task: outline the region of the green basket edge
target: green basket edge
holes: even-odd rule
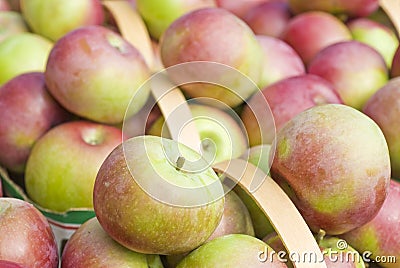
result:
[[[0,178],[2,182],[3,190],[6,196],[20,199],[28,202],[32,204],[47,218],[51,220],[62,224],[69,225],[79,225],[96,216],[93,209],[85,208],[73,209],[63,212],[57,212],[46,209],[34,203],[26,194],[21,187],[16,184],[9,176],[7,170],[0,166]]]

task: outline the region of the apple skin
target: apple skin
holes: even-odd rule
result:
[[[352,38],[350,31],[344,23],[331,14],[319,11],[310,11],[308,12],[302,13],[295,16],[290,20],[281,36],[282,39],[295,49],[306,65],[311,61],[311,60],[319,51],[328,46],[338,42],[351,40]]]
[[[301,58],[293,48],[285,42],[280,39],[268,36],[257,35],[257,38],[263,50],[264,54],[264,60],[262,72],[262,81],[260,84],[260,88],[262,89],[274,83],[289,77],[305,74],[306,73],[306,69]]]
[[[34,144],[26,166],[25,177],[25,183],[28,196],[36,203],[41,206],[50,210],[62,212],[72,208],[93,208],[93,203],[92,199],[94,182],[98,171],[103,161],[114,148],[122,142],[122,130],[111,126],[95,123],[88,121],[73,121],[58,125],[47,132]]]
[[[369,45],[377,50],[383,57],[389,69],[391,68],[392,61],[397,48],[399,45],[399,41],[394,31],[388,27],[380,23],[374,21],[367,18],[358,18],[348,22],[347,25],[351,32],[354,40],[356,40]]]
[[[221,0],[215,0],[216,3],[218,7],[222,8],[229,11],[234,14],[239,18],[243,18],[248,11],[254,7],[265,2],[269,2],[271,0],[251,0],[241,1]]]
[[[44,74],[39,72],[33,72],[19,75],[9,81],[0,88],[0,109],[2,112],[0,115],[0,151],[4,152],[0,157],[0,165],[15,173],[23,173],[25,170],[25,166],[33,144],[52,127],[71,118],[71,115],[64,110],[54,99],[48,92],[45,85]]]
[[[0,260],[0,268],[28,268],[27,266],[23,266],[14,262],[2,260]]]
[[[400,115],[400,104],[398,104],[397,100],[400,96],[400,78],[395,77],[390,80],[370,98],[364,107],[363,112],[375,121],[379,126],[384,134],[388,144],[391,161],[391,176],[396,179],[400,178],[400,140],[397,132],[400,131],[400,124],[397,122]]]
[[[27,32],[12,35],[0,42],[0,67],[1,71],[0,76],[0,86],[17,75],[27,72],[42,72],[46,69],[46,64],[50,51],[53,47],[53,43],[45,38],[35,34]]]
[[[271,175],[286,191],[297,207],[311,229],[316,232],[323,228],[328,235],[339,235],[361,226],[371,220],[378,212],[386,198],[390,180],[390,161],[388,147],[382,131],[374,121],[360,111],[342,104],[327,104],[316,106],[302,112],[287,122],[277,134],[275,156],[272,163]]]
[[[214,62],[226,65],[236,69],[253,81],[256,85],[260,82],[263,57],[262,56],[262,50],[255,36],[251,30],[246,24],[231,13],[221,8],[206,8],[187,13],[173,22],[165,32],[160,45],[162,62],[166,68],[182,63],[198,61]],[[228,79],[224,76],[229,76],[224,69],[205,68],[203,65],[195,65],[199,67],[189,66],[186,71],[191,74],[202,80],[214,81],[218,84],[224,84],[224,87],[207,83],[192,83],[181,86],[182,90],[191,97],[195,98],[202,97],[216,99],[232,107],[239,105],[247,98],[257,91],[257,86],[240,81],[244,79],[239,74],[235,77]],[[180,77],[171,77],[175,81]],[[229,80],[230,85],[226,85],[226,80]],[[231,88],[234,92],[225,88],[226,87]],[[238,97],[236,93],[243,98]]]
[[[114,124],[122,122],[131,99],[138,90],[140,86],[149,76],[149,70],[140,52],[118,34],[102,26],[85,26],[70,32],[57,41],[50,53],[45,72],[46,83],[51,94],[68,110],[87,119],[102,123]],[[136,102],[135,109],[130,109],[131,115],[138,111],[146,102],[149,94],[149,90],[140,90],[140,97],[135,97]]]
[[[136,0],[136,6],[138,11],[142,17],[146,24],[150,34],[154,39],[158,40],[164,32],[169,26],[172,22],[181,16],[191,11],[203,8],[210,7],[215,7],[215,3],[214,0],[147,0]]]
[[[398,262],[400,258],[400,212],[398,208],[400,200],[400,183],[392,179],[390,183],[390,187],[388,195],[382,207],[376,216],[370,221],[364,225],[356,229],[342,235],[343,238],[360,251],[368,251],[372,252],[371,260],[377,256],[395,256]],[[387,268],[398,267],[398,263],[383,263],[383,262],[378,265]]]
[[[234,191],[229,191],[225,196],[225,202],[223,214],[221,220],[216,228],[210,237],[205,242],[210,241],[216,238],[231,234],[244,234],[248,235],[253,236],[255,235],[254,230],[249,212],[247,208],[243,202],[239,197]],[[188,253],[177,255],[167,255],[166,257],[167,267],[175,267]]]
[[[396,50],[394,55],[393,58],[390,71],[390,77],[392,78],[400,76],[400,45]]]
[[[375,11],[379,8],[379,0],[354,0],[350,1],[344,0],[337,0],[333,1],[321,0],[306,1],[300,0],[288,0],[289,5],[293,13],[301,13],[314,10],[318,10],[327,12],[338,15],[346,15],[352,17],[364,17],[369,15]]]
[[[164,152],[178,144],[180,156],[192,160],[197,159],[201,156],[190,148],[171,140],[154,136],[146,135],[132,138],[117,146],[102,164],[96,179],[94,189],[94,210],[99,221],[105,231],[115,240],[124,246],[134,251],[149,254],[160,254],[165,255],[187,253],[202,244],[214,231],[222,217],[224,204],[223,191],[217,175],[210,167],[198,172],[189,172],[177,168],[169,162]],[[184,193],[177,193],[179,204],[175,203],[171,205],[170,201],[160,200],[159,194],[170,195],[170,191],[178,190],[177,187],[190,188],[196,188],[196,192]],[[217,183],[220,187],[218,199],[213,194],[208,186],[211,183]],[[198,195],[206,195],[207,202],[203,205],[192,206],[192,201],[197,202]],[[146,185],[146,191],[142,188]],[[149,187],[152,192],[148,193]]]
[[[270,1],[257,5],[249,10],[245,15],[243,19],[246,22],[256,35],[265,35],[274,37],[279,38],[286,27],[292,15],[291,14],[287,3],[283,1],[278,1]]]
[[[331,83],[339,94],[345,104],[357,109],[361,110],[368,99],[380,88],[388,82],[388,70],[385,62],[382,56],[374,49],[370,46],[357,41],[346,41],[334,44],[320,51],[310,63],[308,67],[308,72],[319,76],[325,79]]]
[[[192,104],[188,104],[201,140],[210,139],[216,146],[216,150],[213,163],[217,163],[235,158],[237,158],[244,153],[247,147],[247,138],[240,126],[230,114],[224,111],[214,107],[204,105]],[[162,116],[160,116],[153,124],[147,132],[149,135],[160,136],[165,129],[163,131],[163,127],[168,129]],[[203,153],[207,152],[207,147],[203,147]],[[170,139],[170,136],[163,136]],[[212,146],[212,150],[214,150],[214,146]]]
[[[264,109],[258,99],[261,95],[254,95],[247,103],[243,109],[241,116],[242,121],[247,131],[249,138],[249,142],[251,146],[259,145],[264,143],[271,144],[274,138],[273,134],[269,130],[275,125],[276,131],[280,130],[286,122],[301,112],[307,109],[321,104],[334,103],[339,104],[343,103],[341,99],[335,90],[331,83],[320,77],[310,74],[300,75],[286,78],[268,86],[261,91],[262,95],[267,101],[273,116],[273,121],[269,118],[265,118],[263,123],[271,127],[264,130],[256,120],[255,115],[260,114],[259,110]]]
[[[62,255],[61,266],[64,268],[94,268],[117,267],[126,268],[130,267],[145,268],[149,267],[148,264],[147,255],[129,250],[116,242],[104,231],[96,218],[94,217],[81,225],[77,231],[75,231],[66,244]],[[161,261],[157,255],[156,257],[158,258],[160,267],[162,267]]]
[[[260,251],[266,251],[271,252],[272,250],[266,243],[254,237],[242,234],[232,234],[217,238],[209,242],[204,244],[192,252],[181,261],[176,268],[202,267],[218,267],[222,264],[226,267],[287,267],[286,264],[281,262],[276,258],[271,261],[261,262],[258,258]]]
[[[9,11],[11,8],[7,0],[0,0],[0,11]]]
[[[28,32],[28,29],[20,13],[19,13],[12,11],[1,11],[0,14],[0,42],[12,35],[25,32]]]
[[[55,41],[74,29],[84,26],[93,25],[100,25],[103,23],[104,17],[102,5],[100,0],[71,0],[67,1],[49,0],[21,0],[20,4],[22,14],[33,32]],[[52,18],[50,23],[48,23],[48,18]]]
[[[45,217],[31,204],[22,200],[11,198],[6,198],[2,197],[0,201],[0,259],[5,260],[12,261],[24,266],[32,268],[54,268],[58,267],[58,253],[56,241],[50,226]]]

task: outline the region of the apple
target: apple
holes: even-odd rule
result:
[[[369,15],[375,11],[379,8],[379,0],[350,0],[352,1],[344,0],[337,0],[333,1],[319,0],[308,1],[298,0],[287,0],[293,13],[300,13],[313,10],[318,10],[327,12],[338,15],[343,15],[353,17],[364,17]]]
[[[189,107],[202,142],[202,148],[204,156],[207,160],[210,159],[212,163],[216,163],[235,158],[237,158],[244,153],[247,147],[247,138],[244,132],[244,128],[234,119],[236,119],[232,113],[210,106],[195,104],[189,104]],[[166,127],[164,117],[160,116],[153,124],[147,132],[150,135],[160,136],[163,135],[163,137],[170,138],[167,125]],[[206,158],[206,154],[210,154]]]
[[[70,32],[57,41],[50,53],[45,72],[46,83],[51,94],[69,111],[87,119],[102,123],[115,124],[123,121],[127,107],[131,99],[138,91],[139,87],[149,76],[149,69],[139,51],[118,34],[102,26],[85,26]],[[135,97],[135,109],[129,109],[133,115],[146,103],[150,90],[139,90],[140,96]]]
[[[400,125],[398,121],[400,114],[400,104],[396,101],[400,96],[400,78],[393,78],[385,85],[376,92],[367,102],[362,111],[376,122],[385,136],[389,149],[391,164],[391,176],[394,178],[400,178],[400,140],[398,134],[400,130]]]
[[[269,2],[271,0],[238,0],[234,1],[230,0],[215,0],[216,3],[218,7],[225,9],[234,14],[239,18],[243,18],[248,11],[254,7],[265,2]]]
[[[102,5],[100,0],[70,0],[66,1],[50,0],[20,0],[21,10],[23,16],[33,32],[55,41],[74,29],[84,26],[93,25],[100,25],[103,23],[104,17]],[[49,18],[51,18],[51,23],[49,23]]]
[[[256,35],[265,35],[274,37],[279,38],[286,27],[292,15],[291,14],[287,3],[283,1],[278,1],[268,1],[255,6],[252,8],[244,15],[243,20],[246,22]]]
[[[385,62],[382,56],[374,49],[368,45],[357,41],[347,41],[334,44],[320,51],[310,63],[308,67],[308,72],[319,76],[325,79],[331,83],[339,94],[345,104],[357,109],[361,110],[368,99],[380,88],[387,83],[388,77],[388,70]]]
[[[299,14],[291,18],[281,36],[281,38],[296,50],[306,65],[311,61],[311,60],[319,51],[328,46],[338,42],[351,40],[352,38],[350,31],[344,23],[330,13],[318,11],[311,11]]]
[[[257,94],[251,97],[243,109],[241,114],[241,118],[249,136],[249,142],[251,146],[259,145],[265,143],[272,144],[274,137],[270,130],[275,124],[276,131],[279,131],[285,123],[299,113],[314,106],[329,103],[336,103],[341,105],[342,101],[332,85],[324,79],[315,75],[309,74],[305,74],[287,78],[270,85],[263,89],[260,94]],[[265,108],[260,104],[259,99],[263,97],[266,99],[272,112],[273,118],[262,118],[262,122],[258,121],[255,116],[262,112],[259,111]],[[261,122],[270,127],[264,129],[260,124]]]
[[[214,0],[189,0],[191,1],[183,0],[136,0],[136,6],[138,11],[147,25],[149,32],[154,39],[158,40],[164,32],[174,20],[191,11],[203,8],[216,6]]]
[[[270,169],[270,165],[269,157],[271,148],[271,144],[260,144],[262,145],[258,145],[250,147],[240,158],[241,158],[256,166],[261,169],[264,173],[269,174]]]
[[[150,256],[132,251],[122,246],[116,242],[104,231],[96,218],[94,217],[81,225],[77,231],[75,231],[66,244],[62,254],[61,266],[64,268],[85,268],[116,267],[136,267],[140,268],[155,267],[163,267],[159,256],[154,256],[158,263],[158,266],[149,266],[148,257],[150,261]]]
[[[217,238],[209,242],[204,244],[192,252],[181,261],[177,266],[177,268],[193,267],[218,267],[222,264],[226,267],[277,267],[287,267],[285,263],[281,262],[276,258],[263,262],[259,255],[263,252],[272,252],[272,249],[264,242],[252,236],[241,234],[232,234]]]
[[[28,32],[28,29],[20,13],[19,13],[12,11],[0,11],[0,42],[12,35],[25,32]]]
[[[400,76],[400,45],[396,50],[394,55],[393,58],[390,71],[390,77],[392,78]]]
[[[27,266],[23,266],[14,262],[2,260],[0,260],[0,267],[3,268],[28,268]]]
[[[206,242],[229,234],[244,234],[254,236],[254,230],[249,212],[244,204],[237,194],[233,191],[229,191],[225,196],[225,201],[223,214],[221,220],[216,228]],[[166,257],[167,267],[175,267],[188,253],[176,255],[167,255]]]
[[[0,156],[0,165],[15,173],[23,173],[25,170],[25,165],[34,143],[51,128],[56,125],[67,120],[71,117],[53,98],[48,92],[45,85],[44,74],[40,72],[33,72],[31,73],[24,73],[15,77],[0,87],[0,117],[0,151],[3,152]]]
[[[3,197],[3,191],[2,186],[2,182],[0,179],[0,197]]]
[[[36,268],[57,268],[59,260],[57,246],[52,230],[48,222],[38,209],[31,204],[25,201],[18,199],[1,197],[0,202],[0,260],[11,261],[17,263],[23,267]]]
[[[27,72],[43,72],[45,69],[46,63],[51,49],[53,45],[50,41],[38,35],[27,32],[12,35],[0,42],[0,86],[17,75]]]
[[[361,226],[371,220],[378,212],[386,198],[390,180],[390,161],[388,147],[384,136],[378,125],[371,119],[360,111],[346,105],[338,104],[326,104],[313,107],[300,113],[285,124],[277,134],[275,150],[271,168],[271,175],[286,191],[312,230],[316,232],[323,228],[328,235],[339,235]]]
[[[11,9],[10,5],[7,0],[0,0],[0,10],[1,12],[5,11],[9,11]]]
[[[122,131],[114,127],[88,121],[73,121],[58,125],[44,134],[34,145],[28,159],[25,172],[25,182],[27,194],[34,202],[43,207],[55,211],[63,212],[73,208],[93,208],[93,186],[98,171],[103,161],[108,155],[122,140]]]
[[[367,18],[358,18],[348,22],[347,25],[351,32],[354,40],[356,40],[371,46],[377,50],[383,57],[389,69],[391,68],[392,61],[396,50],[399,45],[399,41],[394,31],[388,27],[380,23],[374,21]]]
[[[179,73],[170,76],[178,85],[190,76],[190,81],[204,81],[208,83],[193,83],[182,85],[181,89],[192,98],[202,97],[216,99],[234,108],[258,90],[255,84],[260,83],[263,57],[261,48],[255,36],[249,27],[241,20],[226,10],[219,8],[204,8],[186,14],[175,20],[165,32],[160,44],[162,62],[166,68],[179,64],[190,62],[194,64],[184,65]]]
[[[260,88],[264,88],[274,83],[289,77],[305,74],[306,70],[302,60],[295,50],[289,45],[285,42],[280,39],[268,36],[257,35],[257,38],[263,50],[264,54],[264,62],[262,70],[262,81],[260,84]]]
[[[191,251],[201,245],[214,232],[222,217],[224,205],[224,191],[218,177],[211,167],[201,157],[199,153],[182,144],[172,140],[155,136],[146,135],[130,138],[115,148],[103,163],[97,175],[94,188],[94,210],[99,221],[103,228],[111,237],[122,245],[137,252],[162,255],[179,254]]]
[[[360,251],[368,252],[372,253],[367,257],[371,260],[374,259],[378,261],[380,266],[393,268],[398,267],[398,263],[396,263],[400,258],[400,212],[398,208],[400,201],[400,183],[392,179],[391,181],[388,195],[382,207],[376,216],[370,221],[364,225],[341,236]]]

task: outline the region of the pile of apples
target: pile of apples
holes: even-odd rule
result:
[[[86,267],[296,267],[296,260],[281,261],[278,257],[260,260],[260,253],[286,250],[273,226],[254,200],[242,190],[212,168],[213,164],[240,158],[256,166],[278,183],[295,205],[313,233],[322,252],[339,251],[343,256],[350,251],[361,258],[332,260],[324,253],[326,267],[374,267],[400,267],[400,183],[396,180],[400,178],[400,49],[396,28],[376,0],[338,1],[262,0],[0,0],[0,165],[26,192],[32,203],[10,197],[0,197],[0,267]],[[202,142],[200,152],[173,139],[178,130],[168,129],[168,122],[182,118],[186,110],[177,107],[173,118],[163,118],[164,107],[156,105],[162,100],[154,97],[155,73],[160,72],[187,97],[189,111]],[[121,33],[116,15],[108,11],[106,2],[118,2],[141,16],[151,37],[152,53],[150,61],[139,43],[133,44]],[[50,224],[38,208],[58,213],[80,209],[94,210],[96,216],[81,225],[62,249],[58,247]]]

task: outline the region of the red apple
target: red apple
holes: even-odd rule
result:
[[[354,40],[359,41],[368,45],[376,49],[383,57],[389,69],[391,68],[391,66],[395,52],[399,44],[399,41],[394,30],[391,29],[383,24],[374,21],[367,18],[359,18],[349,21],[347,24],[353,36]]]
[[[279,38],[286,27],[291,17],[291,14],[288,7],[288,3],[281,1],[267,1],[269,2],[262,3],[250,9],[245,15],[243,19],[248,24],[255,34],[260,35],[265,35],[274,37]]]
[[[62,256],[61,265],[64,268],[103,268],[107,267],[111,268],[118,267],[152,267],[148,261],[152,258],[158,259],[158,265],[162,266],[159,256],[152,255],[152,256],[132,251],[115,242],[103,229],[96,218],[92,218],[80,226],[69,239],[64,248]]]
[[[391,176],[396,179],[400,178],[400,138],[398,134],[400,130],[400,125],[399,121],[400,113],[400,104],[397,102],[400,97],[400,78],[394,78],[381,88],[371,97],[363,108],[363,112],[371,118],[377,123],[384,134],[388,144],[391,161]]]
[[[275,125],[277,132],[282,128],[284,124],[296,115],[305,110],[314,106],[329,103],[335,103],[340,104],[342,101],[333,87],[329,82],[315,75],[308,74],[286,78],[267,87],[262,90],[262,95],[268,103],[273,115],[273,121],[268,118],[263,118],[263,123],[270,126]],[[268,131],[270,128],[263,129],[260,124],[256,119],[254,114],[259,114],[258,110],[266,108],[257,105],[258,100],[261,96],[256,93],[248,102],[241,114],[241,118],[246,128],[251,146],[267,143],[271,144],[274,137]]]
[[[49,223],[39,210],[29,203],[19,199],[2,197],[0,200],[0,260],[5,260],[17,263],[24,267],[35,268],[58,268],[58,254],[57,245]]]
[[[337,0],[333,1],[321,0],[306,1],[300,0],[288,0],[291,10],[296,13],[300,13],[308,11],[317,10],[328,12],[333,14],[342,15],[346,15],[352,17],[362,17],[367,16],[379,8],[379,0],[350,0],[352,1],[344,0]]]
[[[396,50],[392,61],[390,73],[390,77],[395,77],[400,76],[400,45]]]
[[[50,53],[45,72],[46,83],[51,94],[68,110],[82,117],[99,122],[114,124],[122,122],[131,99],[137,91],[139,87],[149,76],[149,70],[140,52],[118,34],[102,26],[85,26],[70,32],[57,41]],[[140,90],[140,97],[136,96],[135,109],[129,110],[133,114],[138,111],[146,102],[150,91]]]
[[[104,16],[102,6],[100,0],[70,0],[66,1],[48,0],[21,0],[20,2],[22,14],[33,32],[46,37],[53,41],[57,40],[69,32],[77,28],[90,25],[102,25]],[[51,18],[51,23],[48,23],[49,18]]]
[[[382,207],[374,218],[369,222],[362,226],[343,235],[342,237],[348,241],[352,245],[361,252],[368,252],[372,253],[367,256],[370,260],[374,259],[377,260],[379,265],[383,267],[393,268],[398,267],[398,262],[400,259],[400,212],[399,208],[400,198],[400,183],[392,179],[391,181],[388,195]]]
[[[0,260],[0,268],[28,268],[27,266],[23,266],[14,262],[2,260]]]
[[[25,165],[34,143],[52,127],[68,119],[70,116],[53,98],[48,92],[45,85],[44,74],[39,72],[25,73],[17,76],[9,81],[0,88],[0,118],[0,151],[3,152],[0,156],[0,165],[8,169],[13,172],[22,173],[25,171]]]
[[[240,18],[243,18],[248,11],[254,7],[262,3],[270,1],[271,0],[234,0],[236,1],[228,0],[215,0],[216,3],[218,7],[225,9],[231,12]]]
[[[293,48],[285,42],[280,39],[268,36],[257,35],[257,38],[263,50],[264,54],[264,59],[262,71],[262,80],[260,84],[260,88],[263,88],[269,85],[278,81],[289,77],[294,76],[305,74],[306,70],[301,58]]]
[[[85,121],[73,121],[58,125],[50,130],[37,141],[33,147],[27,163],[25,174],[25,180],[26,190],[30,198],[39,205],[50,210],[63,212],[72,208],[86,208],[88,209],[93,207],[93,186],[98,171],[102,163],[111,152],[122,140],[122,130],[111,126]]]
[[[205,8],[188,13],[174,21],[166,31],[161,41],[161,56],[163,64],[167,68],[182,63],[192,62],[182,66],[182,73],[171,77],[178,84],[189,75],[193,76],[193,81],[211,81],[215,83],[193,83],[180,86],[182,90],[193,98],[202,97],[216,99],[232,107],[240,104],[257,90],[256,84],[260,83],[263,57],[261,48],[255,36],[249,27],[241,20],[226,10],[219,8]],[[234,73],[230,67],[235,68],[238,73]],[[197,61],[202,61],[202,63],[193,63]],[[247,76],[245,80],[243,75]]]
[[[325,79],[331,83],[339,94],[345,104],[357,109],[361,110],[367,100],[380,88],[385,85],[388,79],[388,70],[385,62],[382,56],[374,49],[367,45],[357,41],[347,41],[334,44],[320,51],[310,63],[308,67],[309,73],[317,75]]]
[[[20,13],[19,13],[12,11],[0,11],[0,42],[12,35],[24,32],[28,32],[28,29]]]
[[[186,253],[200,246],[212,234],[219,223],[223,212],[224,202],[222,185],[213,169],[206,165],[193,170],[185,165],[202,158],[199,153],[175,141],[150,135],[145,135],[132,138],[125,141],[114,150],[103,163],[97,175],[94,190],[94,209],[97,217],[104,230],[115,240],[124,246],[137,252],[152,254],[161,254],[165,255]]]
[[[0,11],[9,11],[11,8],[7,0],[0,0]]]
[[[326,47],[337,42],[351,40],[352,38],[350,31],[344,23],[334,16],[326,12],[316,11],[310,11],[294,16],[288,23],[286,28],[280,37],[295,49],[303,60],[305,64],[308,64],[313,57],[321,50]]]
[[[272,163],[271,172],[272,178],[282,185],[301,213],[312,230],[317,232],[321,229],[325,230],[327,234],[335,235],[342,234],[363,225],[372,219],[379,211],[387,195],[390,179],[390,161],[388,148],[384,135],[376,123],[366,115],[351,107],[339,104],[326,104],[313,107],[299,114],[286,123],[277,134],[275,156]]]

